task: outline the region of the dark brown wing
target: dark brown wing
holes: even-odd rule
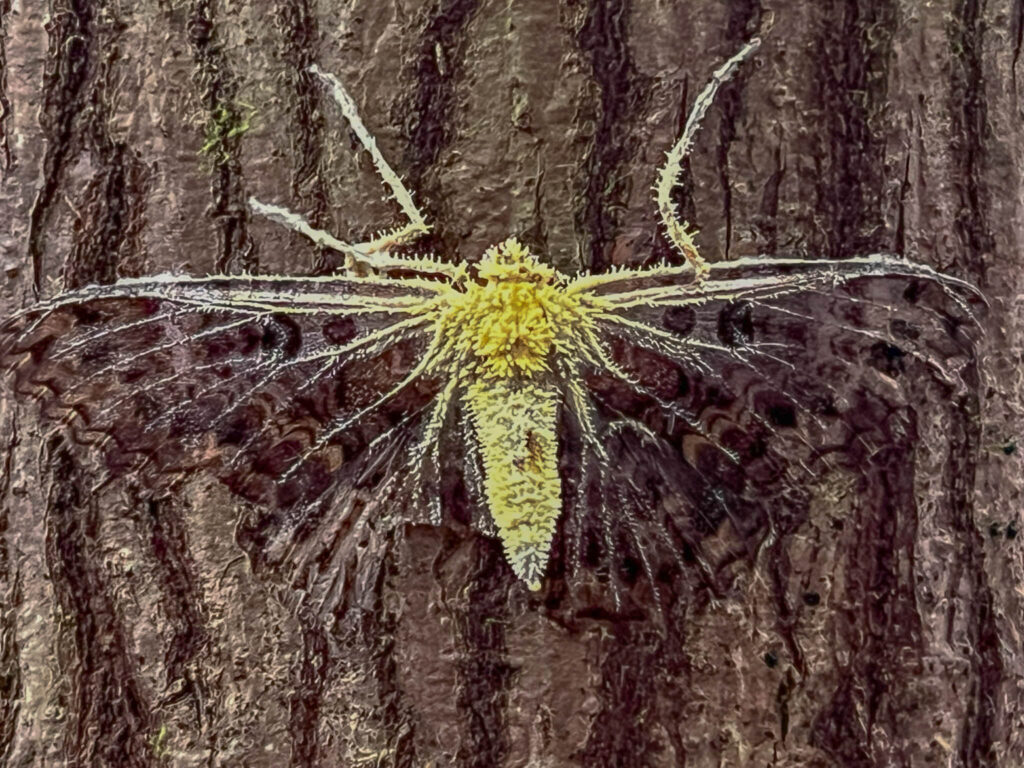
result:
[[[715,265],[704,286],[637,280],[618,289],[624,309],[603,323],[607,355],[619,371],[594,369],[586,380],[594,403],[590,417],[602,437],[603,460],[579,441],[565,460],[570,512],[563,527],[570,571],[575,561],[602,571],[620,589],[646,576],[656,592],[668,572],[699,569],[710,584],[727,564],[755,553],[764,542],[800,525],[816,480],[836,466],[863,478],[879,447],[906,440],[913,431],[914,407],[926,392],[961,393],[973,385],[974,342],[983,301],[973,287],[916,264],[881,256],[840,262],[753,260]],[[579,418],[568,409],[568,435]]]
[[[339,603],[347,579],[356,578],[352,556],[356,551],[373,553],[387,530],[381,501],[400,490],[388,484],[408,474],[396,471],[417,433],[419,415],[435,394],[431,382],[403,380],[422,356],[429,337],[426,322],[410,308],[432,297],[425,284],[338,277],[300,279],[248,276],[197,279],[161,276],[83,289],[22,312],[5,323],[0,332],[0,354],[17,392],[40,398],[46,416],[66,426],[73,440],[98,447],[98,482],[136,472],[156,491],[199,469],[209,469],[235,492],[260,506],[241,525],[238,537],[258,569],[274,569],[328,610]],[[389,514],[415,513],[401,504],[390,504]]]

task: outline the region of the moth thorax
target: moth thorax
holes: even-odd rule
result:
[[[477,359],[480,371],[488,378],[505,378],[537,374],[548,368],[548,360],[560,323],[564,323],[571,312],[567,298],[558,284],[558,274],[551,268],[538,262],[514,238],[488,250],[478,267],[477,273],[480,281],[469,285],[460,306],[451,319],[455,324],[453,331],[462,336],[463,347]]]
[[[500,281],[477,287],[475,301],[478,321],[473,329],[472,349],[488,373],[499,377],[533,373],[543,369],[554,338],[554,330],[538,289],[543,287],[530,283],[508,282]]]

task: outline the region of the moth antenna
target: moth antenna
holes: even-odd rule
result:
[[[415,204],[411,194],[380,152],[374,139],[366,128],[359,115],[354,101],[336,77],[322,70],[314,64],[309,67],[307,71],[319,78],[328,88],[349,124],[364,147],[369,153],[378,172],[409,220],[407,225],[397,229],[390,234],[379,238],[370,245],[370,251],[383,250],[392,245],[407,242],[429,232],[430,227]]]
[[[688,117],[682,134],[666,156],[666,162],[659,174],[656,186],[656,203],[668,236],[677,249],[692,265],[699,280],[703,280],[709,268],[705,260],[700,256],[687,223],[678,217],[671,198],[671,193],[682,170],[682,163],[689,151],[696,133],[719,88],[733,77],[740,64],[760,46],[761,40],[756,36],[715,71],[707,85],[695,100]]]

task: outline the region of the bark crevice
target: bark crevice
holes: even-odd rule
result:
[[[195,67],[194,79],[199,89],[200,101],[206,114],[205,138],[200,153],[210,167],[212,203],[206,214],[215,222],[218,233],[218,246],[214,270],[223,274],[232,268],[251,269],[256,266],[256,248],[248,230],[247,196],[240,157],[253,112],[238,100],[238,77],[233,71],[222,43],[218,39],[214,0],[196,0],[191,9],[188,25],[188,36],[192,47]]]

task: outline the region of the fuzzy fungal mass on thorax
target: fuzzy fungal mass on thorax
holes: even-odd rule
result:
[[[476,280],[467,279],[460,295],[449,298],[442,318],[443,348],[452,362],[460,367],[454,374],[493,381],[514,380],[524,383],[538,380],[551,373],[550,354],[558,348],[563,348],[572,331],[584,318],[584,308],[580,300],[563,292],[566,278],[552,268],[541,263],[513,238],[487,250],[476,271]]]
[[[489,509],[514,572],[533,589],[539,589],[562,503],[557,460],[557,420],[562,391],[556,377],[555,355],[571,357],[572,337],[589,324],[585,301],[564,291],[566,277],[535,259],[514,238],[488,250],[476,271],[476,280],[466,280],[464,292],[448,300],[441,323],[442,357],[450,368],[447,374],[463,383],[461,397],[469,412],[484,466],[484,488]]]

